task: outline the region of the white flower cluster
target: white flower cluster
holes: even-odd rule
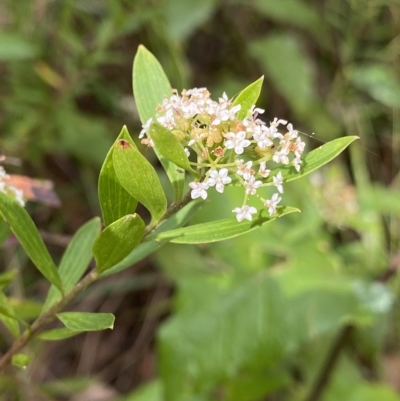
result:
[[[25,203],[22,190],[18,189],[11,185],[7,182],[6,181],[9,177],[5,170],[1,165],[0,168],[0,191],[13,198],[22,206],[26,205],[25,204]]]
[[[225,186],[232,183],[242,185],[245,190],[243,205],[233,210],[239,222],[245,219],[252,221],[252,215],[257,213],[257,209],[247,204],[249,195],[257,195],[272,216],[282,198],[278,195],[283,193],[283,179],[281,171],[270,178],[271,170],[267,169],[267,163],[271,162],[277,164],[294,166],[295,170],[300,172],[301,158],[305,145],[292,125],[283,120],[275,118],[269,125],[257,117],[265,111],[253,105],[245,118],[237,118],[241,108],[240,104],[234,105],[225,93],[216,102],[210,98],[210,92],[205,88],[196,88],[183,91],[180,97],[176,92],[169,98],[165,98],[162,104],[158,106],[156,120],[160,124],[172,131],[182,144],[188,157],[190,156],[190,148],[197,154],[197,162],[193,163],[202,178],[189,184],[192,198],[207,198],[207,190],[212,186],[221,194]],[[144,124],[139,136],[144,144],[151,147],[155,145],[147,133],[154,119],[151,119]],[[264,199],[256,192],[261,186],[274,185],[278,192],[273,194],[270,199]],[[284,126],[286,133],[278,132]]]

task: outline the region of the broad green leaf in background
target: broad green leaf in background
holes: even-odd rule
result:
[[[163,16],[165,17],[167,30],[173,40],[181,41],[188,38],[199,26],[207,21],[215,10],[217,5],[217,0],[204,0],[200,1],[196,0],[170,0],[162,4]]]
[[[117,399],[116,401],[159,401],[163,400],[162,389],[162,384],[160,380],[153,380],[153,381],[146,383],[142,385],[137,389],[136,389],[131,393],[127,395]]]
[[[58,319],[69,329],[73,331],[95,331],[109,329],[113,329],[114,322],[115,318],[113,314],[109,313],[100,313],[78,312],[64,312],[57,314]]]
[[[63,291],[62,283],[56,267],[35,225],[26,210],[8,196],[1,192],[0,193],[0,212],[5,220],[10,224],[12,230],[27,254],[38,269],[45,277],[61,291]]]
[[[62,257],[59,268],[59,273],[66,292],[70,291],[79,280],[87,268],[92,258],[92,248],[95,241],[100,232],[101,228],[100,219],[95,217],[83,225],[74,235]],[[43,307],[43,311],[45,311],[52,306],[55,302],[61,298],[61,294],[57,288],[53,286],[50,289]]]
[[[0,61],[7,61],[24,60],[33,58],[38,54],[38,49],[32,40],[28,40],[21,35],[18,35],[4,32],[0,32]]]
[[[345,71],[346,77],[358,88],[367,92],[372,98],[388,107],[400,108],[400,82],[392,69],[382,64],[372,64],[370,65],[356,65],[347,67]]]
[[[315,9],[305,1],[299,0],[256,0],[252,2],[252,6],[258,11],[268,17],[280,22],[293,24],[312,31],[320,27],[320,17]]]
[[[113,164],[113,154],[114,146],[113,144],[106,157],[100,172],[98,186],[98,194],[105,227],[122,217],[128,214],[134,213],[137,205],[137,200],[132,197],[121,185],[116,175]],[[117,139],[125,139],[129,141],[132,141],[130,137],[124,134],[124,130],[123,129]]]
[[[177,166],[182,168],[195,174],[196,173],[191,167],[187,156],[182,145],[177,138],[171,131],[157,123],[153,123],[150,128],[149,135],[153,141],[159,153],[167,159],[173,162]]]
[[[167,208],[167,201],[158,176],[155,170],[143,155],[139,151],[132,141],[125,139],[129,134],[125,126],[120,138],[115,144],[113,154],[113,162],[116,174],[121,184],[129,194],[140,202],[150,211],[152,218],[152,223],[158,222],[165,212]]]
[[[282,176],[285,182],[292,181],[303,177],[307,175],[331,161],[343,151],[348,146],[355,140],[359,138],[355,136],[347,136],[349,137],[344,137],[333,140],[308,153],[303,157],[300,172],[297,172],[294,167],[287,166],[274,169],[270,172],[270,177],[275,176],[278,172],[282,172]],[[272,179],[267,179],[263,181],[268,183]]]
[[[170,83],[161,65],[151,52],[141,45],[138,50],[134,60],[132,76],[133,91],[136,104],[142,124],[146,123],[149,119],[155,117],[157,106],[162,103],[163,99],[171,96],[172,92]],[[156,147],[154,150],[164,168],[173,187],[175,192],[175,200],[180,199],[183,193],[184,179],[184,174],[180,173],[178,168],[171,162],[160,154]]]
[[[259,97],[262,87],[264,78],[262,75],[259,79],[248,86],[242,91],[238,95],[234,100],[232,105],[234,106],[240,104],[241,108],[236,117],[241,120],[245,118],[247,114],[251,107],[251,106],[255,105]]]
[[[132,252],[133,249],[141,242],[144,232],[145,224],[138,214],[126,215],[108,226],[104,229],[96,240],[93,246],[93,253],[96,260],[96,267],[99,272],[100,273],[114,266],[121,261]]]
[[[24,354],[14,354],[12,358],[12,365],[13,365],[19,368],[26,368],[31,362],[31,358],[28,356]]]
[[[260,62],[261,67],[265,70],[273,84],[292,106],[296,110],[303,111],[316,101],[316,94],[314,90],[314,73],[310,62],[296,37],[291,34],[271,34],[265,38],[250,43],[250,54]]]
[[[0,291],[0,319],[9,330],[12,334],[14,338],[18,337],[20,332],[19,327],[18,321],[16,319],[15,313],[8,299],[4,293]]]
[[[260,211],[258,216],[251,221],[246,220],[239,223],[234,217],[195,225],[164,232],[163,232],[151,238],[156,241],[167,242],[193,244],[207,243],[220,241],[235,237],[256,229],[274,220],[287,214],[300,211],[298,209],[284,206],[277,209],[277,213],[271,217],[267,211],[263,209]]]
[[[66,327],[62,327],[64,328],[59,328],[46,331],[43,332],[39,334],[36,338],[38,338],[42,340],[51,341],[57,341],[72,337],[81,333],[85,331],[81,330],[83,331],[72,330]]]

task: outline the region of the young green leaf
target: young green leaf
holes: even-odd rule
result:
[[[326,164],[332,160],[337,156],[348,146],[355,140],[359,138],[356,136],[347,136],[349,137],[344,137],[333,140],[308,153],[303,157],[300,172],[297,172],[293,166],[288,166],[282,167],[272,170],[269,177],[274,177],[280,170],[282,173],[282,177],[285,182],[292,181],[307,175]],[[263,182],[270,182],[272,178],[268,178]]]
[[[73,331],[95,331],[107,329],[113,329],[114,322],[115,318],[113,314],[109,313],[99,313],[77,312],[64,312],[57,314],[58,319],[69,329]]]
[[[263,82],[264,76],[259,78],[259,79],[248,86],[242,91],[240,92],[233,102],[233,106],[241,104],[241,108],[237,115],[237,119],[244,119],[252,106],[256,104],[260,94]]]
[[[59,268],[59,273],[66,292],[70,291],[79,280],[87,268],[92,258],[92,248],[95,241],[101,230],[100,219],[96,217],[86,223],[76,232],[68,246],[61,260]],[[49,291],[43,309],[45,311],[52,306],[55,302],[61,298],[61,294],[55,286],[52,286]]]
[[[26,368],[31,362],[31,358],[28,356],[24,354],[14,354],[12,358],[12,365],[13,365],[19,368]]]
[[[166,242],[193,244],[207,243],[220,241],[235,237],[256,229],[274,220],[287,214],[300,211],[298,209],[290,207],[279,207],[275,215],[270,216],[265,209],[261,210],[257,218],[253,219],[253,221],[243,221],[239,223],[234,217],[195,225],[164,232],[160,233],[152,238],[153,240],[161,242],[165,241]]]
[[[136,214],[131,215],[127,215],[121,218],[104,229],[93,245],[93,253],[96,260],[98,272],[102,272],[112,267],[123,260],[140,242],[143,236],[145,225],[140,216]]]
[[[38,338],[42,340],[52,341],[56,341],[61,340],[72,337],[79,334],[83,332],[84,331],[80,331],[72,330],[66,327],[62,327],[64,328],[58,328],[42,332],[35,338]]]
[[[98,186],[99,200],[105,226],[107,226],[122,217],[128,214],[134,213],[137,205],[137,200],[132,197],[121,185],[116,175],[113,164],[113,155],[114,145],[109,151],[106,157],[100,172]],[[122,135],[127,141],[132,140],[124,135],[124,131],[122,131],[117,139],[121,139]]]
[[[14,338],[18,337],[20,332],[18,322],[11,304],[10,304],[8,299],[4,293],[0,291],[0,319],[9,330],[12,334]]]
[[[187,156],[182,145],[174,134],[169,130],[161,125],[157,123],[153,123],[150,128],[149,135],[153,141],[156,147],[162,156],[171,161],[176,165],[184,169],[193,173],[196,173],[191,167]]]
[[[144,46],[140,45],[134,60],[132,76],[133,74],[133,91],[136,104],[142,124],[146,123],[149,119],[155,117],[157,106],[162,103],[163,99],[171,96],[172,92],[170,83],[161,65],[151,52],[148,51]],[[165,157],[155,148],[155,152],[167,174],[175,192],[175,200],[179,200],[183,196],[184,178],[184,174],[180,173],[176,165]]]
[[[0,213],[3,217],[10,225],[11,229],[17,238],[27,254],[38,269],[45,277],[61,291],[63,291],[62,283],[56,267],[34,223],[24,208],[4,193],[0,192]]]
[[[128,139],[130,136],[125,126],[121,135],[119,141],[118,139],[114,147],[113,157],[113,161],[116,174],[120,183],[130,195],[136,199],[141,203],[150,211],[152,218],[152,223],[158,222],[167,209],[167,201],[158,176],[155,170],[142,154],[139,151],[133,142]]]
[[[142,45],[140,45],[134,59],[132,77],[134,95],[136,104],[141,121],[143,124],[151,118],[155,116],[157,106],[162,103],[164,97],[170,97],[172,94],[171,86],[167,77],[161,65],[151,52],[150,52]]]

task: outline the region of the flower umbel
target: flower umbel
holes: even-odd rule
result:
[[[157,108],[156,116],[144,124],[139,136],[148,147],[155,146],[149,134],[151,123],[156,122],[169,129],[181,143],[188,158],[196,157],[196,162],[191,162],[192,167],[196,167],[198,174],[197,179],[189,184],[192,199],[201,198],[206,199],[208,190],[213,186],[218,193],[223,193],[226,185],[241,185],[245,191],[243,205],[233,210],[238,221],[251,220],[257,209],[247,204],[248,196],[254,196],[261,200],[271,215],[275,213],[278,204],[281,200],[280,194],[284,192],[284,177],[280,171],[276,172],[276,165],[292,165],[296,171],[300,171],[305,143],[301,141],[293,125],[284,120],[275,117],[269,125],[258,117],[264,113],[262,109],[251,106],[245,118],[239,118],[240,104],[234,105],[225,93],[216,101],[212,100],[210,92],[205,88],[195,88],[188,90],[183,90],[180,96],[176,91],[170,98],[165,98]],[[274,185],[278,192],[272,195],[271,199],[265,201],[258,193],[261,187]],[[269,162],[274,170],[274,175],[270,178]]]

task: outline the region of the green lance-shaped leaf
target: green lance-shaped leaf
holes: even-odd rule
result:
[[[56,267],[34,223],[25,209],[12,199],[0,191],[0,212],[3,217],[10,225],[11,229],[17,238],[27,254],[39,271],[53,284],[61,291],[63,291],[62,283]]]
[[[282,177],[285,182],[292,181],[300,178],[311,173],[329,162],[337,156],[348,146],[355,140],[359,138],[356,136],[350,136],[346,137],[340,138],[331,141],[308,153],[303,157],[300,172],[297,172],[293,166],[288,166],[277,168],[272,170],[269,177],[275,176],[278,172],[282,172]],[[272,178],[268,178],[263,182],[270,182]]]
[[[137,200],[135,199],[123,188],[118,179],[113,164],[113,158],[114,144],[106,156],[106,157],[100,172],[98,186],[99,200],[105,226],[107,226],[122,217],[128,214],[134,213],[137,205]],[[125,139],[129,141],[132,141],[123,129],[117,139]]]
[[[83,332],[84,331],[80,331],[72,330],[66,327],[62,327],[64,328],[59,328],[46,331],[43,332],[39,334],[36,338],[38,338],[42,340],[51,341],[57,341],[72,337],[79,334]]]
[[[151,52],[150,52],[142,45],[140,45],[134,59],[132,76],[133,80],[133,91],[137,108],[141,121],[143,124],[151,118],[155,116],[157,106],[162,103],[163,99],[172,95],[172,90],[168,79],[161,65]]]
[[[182,145],[177,138],[171,131],[157,123],[153,123],[150,128],[149,135],[153,141],[156,147],[162,156],[171,161],[177,166],[182,168],[195,174],[196,173],[191,167],[187,156]]]
[[[24,354],[14,354],[12,358],[12,365],[17,367],[20,368],[26,368],[31,362],[31,358],[28,356]]]
[[[114,322],[115,318],[113,314],[109,313],[99,313],[77,312],[64,312],[57,314],[58,319],[69,329],[73,331],[97,331],[107,329],[113,329]]]
[[[0,319],[9,330],[15,338],[19,336],[20,331],[19,330],[19,325],[13,309],[8,299],[4,293],[0,291]]]
[[[172,90],[168,79],[161,65],[151,52],[148,51],[144,46],[140,45],[134,60],[133,67],[133,91],[136,104],[142,124],[146,123],[150,118],[154,118],[156,114],[156,109],[158,105],[162,103],[163,99],[172,95]],[[184,181],[185,177],[179,170],[175,164],[166,158],[155,148],[154,150],[162,165],[166,172],[175,192],[175,200],[179,200],[183,194]]]
[[[248,86],[242,91],[236,97],[233,102],[233,106],[241,104],[241,108],[237,115],[240,120],[245,118],[248,112],[252,106],[256,104],[260,94],[263,82],[264,76],[259,78],[259,79]]]
[[[139,151],[133,142],[128,140],[123,137],[125,139],[118,139],[114,147],[113,158],[113,162],[116,174],[121,184],[129,194],[140,202],[150,211],[152,218],[152,223],[158,222],[167,209],[167,201],[158,176],[154,168]],[[129,136],[126,126],[123,129],[125,135]]]
[[[59,268],[59,273],[66,292],[70,291],[82,276],[89,265],[93,255],[92,250],[93,245],[101,230],[100,219],[96,217],[84,224],[75,234],[69,244],[61,260]],[[43,311],[45,311],[53,305],[56,301],[60,299],[62,295],[56,287],[52,286],[49,291],[47,298],[43,307]]]
[[[161,242],[165,241],[166,242],[193,244],[207,243],[221,241],[241,235],[256,229],[284,215],[299,211],[298,209],[290,207],[279,207],[275,215],[271,216],[268,213],[265,209],[261,210],[257,218],[255,218],[251,221],[246,220],[239,223],[234,217],[191,226],[177,229],[160,233],[152,238],[153,240]]]
[[[102,272],[114,266],[120,262],[140,243],[142,238],[143,238],[145,225],[139,215],[135,214],[125,216],[108,226],[104,230],[97,239],[93,247],[93,252],[96,260],[98,272]]]

